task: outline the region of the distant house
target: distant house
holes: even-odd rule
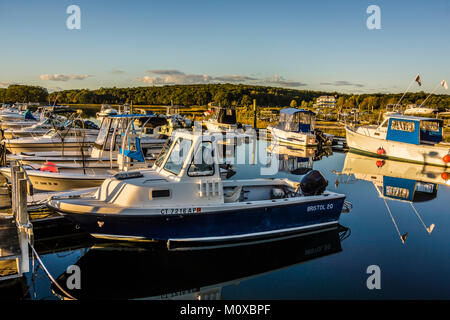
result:
[[[315,104],[314,105],[315,108],[335,108],[336,106],[336,98],[333,96],[321,96],[319,97],[318,97]]]

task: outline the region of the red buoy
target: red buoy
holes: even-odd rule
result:
[[[382,155],[386,154],[386,150],[385,152],[384,148],[381,147],[377,149],[377,154]]]
[[[49,162],[45,162],[43,166],[40,169],[40,171],[49,171],[54,173],[58,173],[58,170],[55,164],[56,163]]]
[[[442,179],[446,181],[449,179],[449,174],[447,172],[443,172],[441,175]]]
[[[381,167],[384,166],[385,162],[384,160],[377,160],[376,163],[377,167]]]
[[[443,161],[446,163],[450,162],[450,155],[448,154],[443,157]]]

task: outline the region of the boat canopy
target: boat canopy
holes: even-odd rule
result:
[[[386,139],[391,141],[395,141],[418,145],[423,142],[428,143],[440,143],[443,139],[443,120],[434,118],[416,117],[397,115],[388,117],[388,129]]]
[[[280,110],[280,117],[277,128],[281,130],[293,132],[309,132],[314,130],[315,122],[315,113],[311,111],[304,109],[291,108],[288,108]]]
[[[426,201],[431,200],[437,197],[437,184],[409,179],[385,176],[383,178],[383,195],[384,197],[396,200],[401,200],[409,202],[422,202]]]

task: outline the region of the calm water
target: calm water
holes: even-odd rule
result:
[[[450,215],[449,204],[450,188],[440,176],[444,169],[425,167],[405,163],[379,162],[375,159],[336,152],[312,163],[314,169],[320,170],[329,181],[329,190],[346,194],[353,207],[351,212],[342,214],[340,220],[341,229],[279,242],[255,246],[202,251],[169,252],[159,246],[133,247],[116,244],[88,244],[85,248],[41,255],[51,274],[62,283],[66,282],[65,270],[69,265],[76,264],[80,266],[82,274],[82,289],[70,291],[76,298],[164,298],[179,297],[192,298],[198,294],[228,299],[450,299]],[[23,285],[29,299],[59,299],[43,270],[35,263],[35,274],[26,274]],[[296,168],[308,164],[286,155],[279,156],[286,161],[277,164],[284,170],[271,176],[284,177],[299,181],[303,176],[290,173]],[[369,265],[378,265],[381,270],[381,290],[368,290],[366,284],[369,275],[365,271]],[[237,174],[233,178],[248,178],[261,176],[261,165],[236,165]],[[401,185],[409,186],[416,179],[423,182],[413,183],[417,188],[416,192]],[[381,194],[389,193],[385,202],[378,192],[376,185],[381,186]],[[395,189],[388,185],[394,177]],[[437,191],[433,193],[434,183],[439,184]],[[400,237],[407,233],[404,244]],[[400,200],[401,196],[415,201]],[[343,171],[352,175],[340,175]],[[259,144],[264,148],[264,141]]]

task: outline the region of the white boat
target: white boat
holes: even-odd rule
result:
[[[436,113],[438,110],[434,108],[426,107],[420,105],[418,106],[414,104],[412,105],[407,106],[403,113],[405,115],[419,115],[421,116],[426,115],[430,115]]]
[[[2,140],[2,144],[13,154],[32,153],[46,151],[59,151],[61,156],[67,151],[73,151],[87,154],[89,149],[95,141],[99,131],[97,126],[90,121],[85,121],[78,119],[72,119],[74,120],[69,120],[60,127],[49,130],[45,135],[38,137],[28,137],[13,139],[6,139]]]
[[[129,170],[139,168],[147,168],[151,165],[167,139],[159,139],[159,136],[148,135],[144,134],[145,121],[142,128],[135,127],[135,120],[142,118],[149,120],[148,116],[127,114],[123,115],[104,116],[99,134],[89,155],[84,156],[68,155],[56,157],[44,156],[30,156],[23,155],[9,156],[7,160],[16,160],[26,165],[26,175],[36,190],[45,191],[60,191],[98,186],[105,180],[121,170]],[[11,175],[10,168],[5,167],[0,169],[0,173],[9,179]]]
[[[355,151],[379,156],[379,157],[440,166],[447,166],[450,161],[450,143],[443,143],[443,123],[442,119],[409,116],[393,114],[388,116],[379,126],[362,126],[354,128],[346,126],[346,134],[347,144],[350,149]]]
[[[218,142],[232,137],[216,133],[202,134],[178,130],[174,132],[170,140],[157,159],[152,169],[137,171],[122,172],[111,178],[105,180],[99,188],[89,191],[70,193],[49,199],[48,208],[61,213],[95,237],[101,238],[138,241],[160,241],[189,243],[198,242],[208,245],[215,245],[226,242],[237,243],[278,237],[338,224],[338,220],[344,204],[345,195],[325,190],[328,182],[318,171],[313,170],[304,177],[301,183],[285,179],[267,179],[223,180],[220,174],[218,154],[219,146]]]
[[[305,109],[288,108],[280,110],[280,117],[277,126],[269,126],[266,128],[270,131],[272,139],[280,143],[301,146],[315,146],[319,144],[319,142],[326,144],[331,145],[333,140],[333,135],[327,135],[315,130],[315,113]]]
[[[230,133],[235,133],[241,132],[245,130],[251,129],[251,126],[247,125],[243,125],[237,122],[236,111],[234,108],[222,108],[216,107],[214,112],[211,118],[207,120],[202,122],[202,124],[209,132]]]

